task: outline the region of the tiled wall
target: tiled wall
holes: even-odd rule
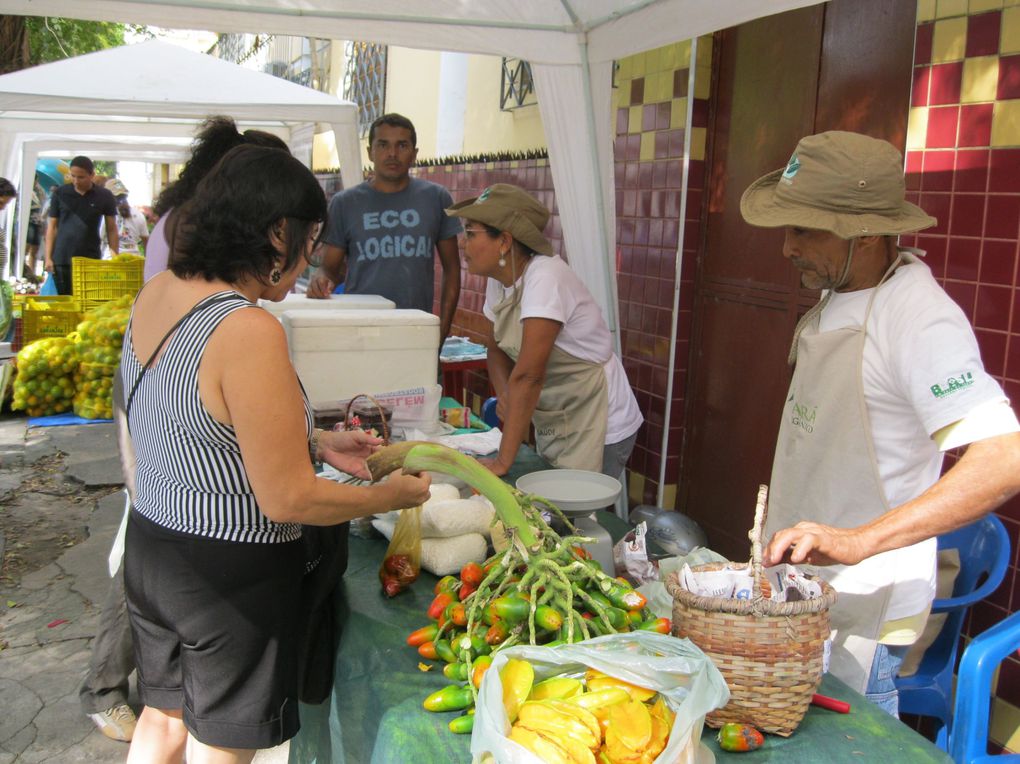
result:
[[[928,251],[926,263],[974,324],[986,368],[1001,381],[1015,408],[1020,402],[1020,286],[1017,272],[1020,232],[1020,2],[997,0],[920,0],[916,35],[914,81],[909,120],[906,163],[909,197],[940,221],[937,226],[916,236],[916,246]],[[975,636],[1020,608],[1020,500],[1017,496],[998,511],[1012,538],[1012,559],[1004,583],[991,598],[973,607],[964,633]],[[991,729],[992,741],[1020,751],[1020,661],[1013,657],[1004,662],[998,680]],[[903,237],[912,245],[915,237]]]

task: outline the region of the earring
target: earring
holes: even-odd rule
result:
[[[270,281],[273,286],[279,284],[282,278],[282,273],[279,268],[274,268],[271,272],[269,276]]]
[[[498,265],[501,267],[505,267],[507,263],[506,260],[506,252],[501,252],[498,261]]]

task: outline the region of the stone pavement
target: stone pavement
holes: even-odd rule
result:
[[[128,745],[104,738],[80,709],[77,690],[88,665],[92,639],[109,584],[108,555],[124,509],[124,494],[113,424],[29,428],[24,417],[0,415],[0,512],[11,514],[0,527],[0,562],[17,554],[31,558],[33,539],[53,545],[54,553],[16,581],[0,577],[0,754],[0,764],[16,762],[123,762]],[[29,524],[45,516],[53,520],[48,537],[46,527],[27,535],[16,547],[2,531],[8,521]],[[287,744],[258,754],[258,764],[281,764],[287,761]],[[42,489],[38,477],[45,468],[50,472]],[[140,711],[132,683],[131,704]],[[62,533],[64,526],[78,531]]]

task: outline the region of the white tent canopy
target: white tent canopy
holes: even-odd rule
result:
[[[372,41],[410,47],[519,57],[531,62],[542,120],[549,144],[550,162],[566,245],[573,266],[603,308],[612,331],[617,330],[617,304],[615,282],[615,201],[611,125],[611,70],[613,60],[785,10],[815,4],[816,0],[514,0],[230,0],[0,0],[0,13],[60,16],[222,32],[257,32],[323,38]]]
[[[334,131],[345,186],[361,182],[361,165],[356,105],[329,95],[164,42],[152,41],[135,45],[109,49],[0,76],[0,155],[5,177],[22,179],[18,188],[30,194],[38,151],[66,150],[66,155],[84,154],[96,159],[135,159],[143,161],[183,161],[198,122],[211,114],[232,116],[242,129],[256,128],[279,135],[304,162],[309,163],[316,122],[329,124]],[[21,242],[18,252],[23,252],[30,205],[21,204]]]

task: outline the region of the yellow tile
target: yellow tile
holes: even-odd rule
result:
[[[625,81],[629,81],[632,77],[632,57],[626,57],[618,60],[618,68],[616,74],[616,80],[618,85],[622,85]]]
[[[644,498],[643,494],[646,477],[632,470],[628,470],[628,496],[631,504],[639,504],[643,502]]]
[[[991,716],[989,724],[989,737],[994,741],[1014,751],[1020,749],[1020,709],[998,698],[994,698],[991,707]]]
[[[668,484],[663,486],[663,509],[675,509],[676,501],[677,486],[674,484]]]
[[[917,17],[917,23],[935,20],[935,0],[918,0]]]
[[[932,48],[932,63],[939,63],[953,61],[964,58],[967,26],[967,21],[965,17],[939,20],[935,22],[934,26]]]
[[[536,167],[546,167],[548,164],[548,160],[545,158],[540,158],[535,160],[536,162]]]
[[[1002,101],[994,103],[990,146],[995,147],[1020,147],[1020,99]]]
[[[646,58],[645,53],[638,53],[631,57],[632,61],[632,69],[631,69],[633,77],[644,76],[647,70],[646,67]]]
[[[687,113],[687,98],[676,98],[671,101],[670,129],[677,129],[682,128],[686,125]]]
[[[661,72],[657,95],[656,96],[656,102],[658,103],[670,101],[673,95],[674,70]]]
[[[665,70],[672,71],[683,66],[680,55],[681,51],[679,43],[674,43],[663,48],[663,64]]]
[[[640,133],[642,126],[642,115],[643,107],[639,105],[629,107],[628,124],[628,133],[633,134]]]
[[[1002,0],[969,0],[968,7],[968,14],[973,15],[989,11],[1001,9],[1002,7]]]
[[[907,150],[916,150],[925,148],[926,144],[926,136],[928,117],[928,107],[917,107],[909,109],[906,146]]]
[[[706,35],[698,38],[697,65],[702,66],[710,67],[712,60],[712,49],[713,39],[711,35]]]
[[[655,131],[641,133],[641,138],[639,159],[641,162],[652,161],[654,158],[654,145]]]
[[[646,74],[644,89],[644,104],[653,104],[660,100],[659,95],[661,81],[664,73],[660,72],[653,72]]]
[[[623,88],[619,86],[612,88],[611,101],[611,107],[614,114],[618,108],[622,105],[622,97],[621,93]],[[629,91],[629,83],[627,87]]]
[[[696,70],[695,83],[695,98],[702,99],[709,99],[711,92],[712,73],[710,67],[704,67],[698,66]]]
[[[998,78],[999,56],[983,56],[964,59],[961,86],[961,103],[970,103],[995,101]]]
[[[707,132],[707,128],[701,127],[693,127],[690,133],[690,158],[696,160],[701,160],[705,159],[705,155]]]
[[[1002,14],[1000,40],[1000,53],[1005,54],[1011,54],[1020,52],[1020,6],[1004,9]]]
[[[685,40],[677,43],[678,51],[678,64],[680,68],[687,68],[690,64],[690,58],[691,44],[690,40]]]
[[[936,15],[939,19],[963,16],[967,16],[967,0],[936,0]]]

